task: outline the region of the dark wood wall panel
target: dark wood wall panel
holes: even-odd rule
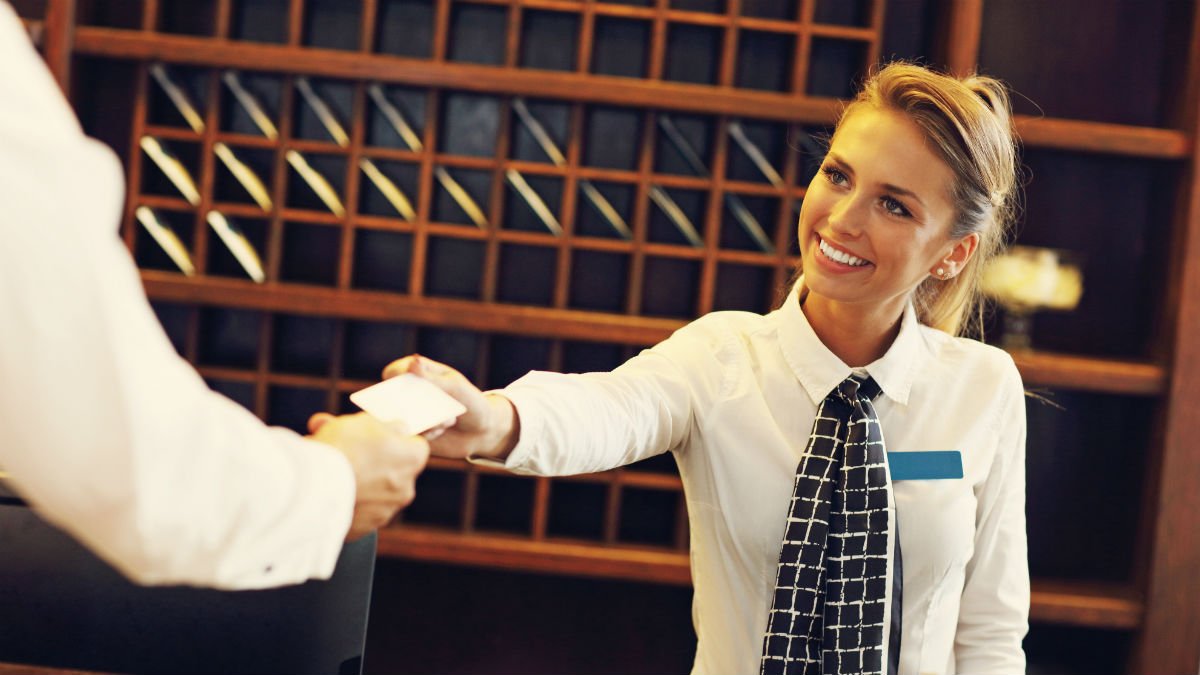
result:
[[[606,673],[682,673],[690,670],[695,648],[691,625],[691,589],[681,587],[536,575],[380,559],[364,666],[367,673],[522,674],[580,673],[600,675]],[[416,605],[422,611],[403,611]]]
[[[1031,574],[1038,579],[1086,579],[1096,581],[1124,582],[1132,578],[1138,558],[1138,531],[1147,450],[1152,433],[1154,401],[1146,399],[1060,391],[1044,394],[1048,402],[1032,397],[1027,403],[1029,441],[1027,447],[1027,512]]]
[[[1164,100],[1173,85],[1165,78],[1169,61],[1181,58],[1178,48],[1184,45],[1191,26],[1178,18],[1192,3],[1179,0],[1144,2],[1140,0],[1104,0],[1101,7],[1087,0],[1069,0],[1053,2],[985,2],[979,61],[982,71],[1003,77],[1020,93],[1013,101],[1018,113],[1146,126],[1166,126],[1170,121]],[[1114,50],[1114,45],[1131,46]]]

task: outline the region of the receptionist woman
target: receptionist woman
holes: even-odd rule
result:
[[[980,269],[1000,248],[1015,209],[1017,162],[1007,94],[999,82],[983,77],[951,78],[914,65],[892,64],[876,72],[845,110],[804,200],[797,227],[802,268],[784,304],[768,315],[721,311],[698,319],[611,372],[582,374],[531,373],[502,391],[483,394],[453,369],[414,355],[391,364],[384,375],[411,372],[429,378],[469,406],[454,427],[432,443],[433,454],[499,462],[512,471],[548,475],[602,471],[670,451],[677,460],[688,503],[697,649],[693,673],[958,673],[978,675],[1024,673],[1029,591],[1024,504],[1025,409],[1021,377],[1007,353],[963,336],[978,322]]]

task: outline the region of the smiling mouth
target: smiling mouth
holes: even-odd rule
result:
[[[873,264],[869,261],[834,248],[818,235],[818,247],[822,255],[831,260],[852,267],[863,267]]]

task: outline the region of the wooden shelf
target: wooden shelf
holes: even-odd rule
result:
[[[1161,366],[1149,363],[1121,360],[1094,358],[1034,351],[1013,353],[1013,357],[1027,387],[1056,387],[1075,390],[1104,392],[1135,395],[1160,395],[1165,393],[1167,385],[1166,370]]]
[[[656,548],[604,545],[564,540],[533,541],[522,537],[477,533],[466,534],[436,528],[402,525],[381,530],[379,540],[379,555],[432,562],[470,565],[515,570],[684,585],[691,584],[688,552]],[[1128,586],[1088,582],[1034,581],[1031,598],[1031,621],[1113,629],[1133,629],[1139,627],[1144,608],[1143,600]]]
[[[616,484],[622,487],[629,487],[643,489],[682,492],[683,487],[680,477],[676,474],[660,473],[620,468],[599,473],[581,474],[554,477],[555,482],[575,483]],[[428,468],[456,471],[468,471],[486,474],[512,476],[512,473],[500,467],[478,464],[471,464],[463,460],[450,459],[441,457],[431,456],[428,461]]]
[[[184,302],[365,320],[396,321],[529,336],[555,335],[565,339],[611,342],[633,345],[653,345],[687,323],[683,320],[469,301],[443,298],[417,298],[397,294],[285,284],[256,284],[246,281],[208,277],[190,279],[174,273],[143,270],[142,275],[150,298],[171,302]],[[1013,354],[1026,386],[1059,388],[1130,395],[1156,396],[1166,392],[1167,380],[1164,367],[1150,363],[1037,352]]]
[[[444,62],[325,49],[293,47],[95,27],[80,27],[75,34],[75,53],[106,57],[152,60],[217,67],[241,68],[246,63],[256,63],[255,69],[312,76],[359,79],[498,94],[554,98],[602,104],[662,108],[688,112],[731,115],[812,124],[830,124],[835,121],[841,103],[834,99],[710,86],[550,71],[526,71],[463,63]],[[1188,134],[1176,130],[1017,115],[1014,119],[1025,146],[1163,159],[1188,158],[1194,141]]]
[[[1112,629],[1134,629],[1140,626],[1144,611],[1144,601],[1141,595],[1128,586],[1120,584],[1072,581],[1035,581],[1032,588],[1031,611],[1031,622],[1056,623]]]
[[[397,294],[284,284],[257,284],[247,281],[209,277],[190,279],[174,273],[143,270],[142,274],[149,296],[157,300],[287,312],[295,314],[409,323],[532,336],[553,334],[562,338],[639,345],[655,344],[683,324],[680,320],[512,305],[494,304],[444,298],[414,298]]]
[[[438,529],[404,525],[380,530],[378,547],[379,555],[431,562],[471,565],[522,571],[684,585],[691,584],[689,554],[685,551],[627,546],[611,546],[562,540],[533,541],[524,537],[477,533],[465,534]]]
[[[1067,355],[1030,352],[1014,354],[1014,359],[1023,375],[1026,387],[1054,387],[1082,391],[1091,391],[1130,395],[1160,395],[1165,391],[1166,377],[1163,368],[1152,364],[1090,358]],[[332,381],[328,376],[269,373],[264,377],[269,384],[317,388],[325,387]],[[222,380],[251,383],[263,378],[255,371],[206,366],[199,369],[204,376]],[[370,385],[369,381],[337,379],[337,390],[343,392],[351,392]]]
[[[868,28],[831,24],[803,24],[796,21],[781,19],[768,19],[751,16],[739,16],[731,18],[725,13],[648,7],[596,2],[590,10],[596,15],[625,18],[641,19],[649,21],[660,18],[676,24],[687,24],[723,28],[731,24],[739,28],[767,32],[796,33],[806,27],[815,35],[868,42],[874,39],[875,32]],[[509,7],[514,5],[527,9],[558,11],[568,13],[580,13],[578,0],[458,0],[462,4],[473,4]]]
[[[248,384],[252,384],[262,381],[269,385],[299,388],[324,389],[336,382],[331,377],[289,373],[269,372],[263,375],[253,370],[213,366],[201,366],[196,369],[204,378],[209,379]],[[362,382],[342,380],[338,381],[338,390],[344,392],[353,392],[368,386],[374,382]]]
[[[96,671],[89,671],[49,667],[37,665],[10,663],[0,663],[0,675],[112,675]]]
[[[247,63],[256,64],[254,69],[318,77],[358,79],[495,94],[553,98],[621,106],[661,108],[697,113],[719,114],[815,124],[832,124],[841,104],[837,99],[801,96],[752,90],[553,71],[537,71],[314,48],[297,49],[293,47],[95,27],[80,27],[75,34],[75,53],[83,55],[170,62],[221,68],[244,68]]]
[[[1184,159],[1191,155],[1193,140],[1184,132],[1175,130],[1060,119],[1015,115],[1015,123],[1023,144],[1027,147],[1033,147],[1080,151],[1161,159]]]

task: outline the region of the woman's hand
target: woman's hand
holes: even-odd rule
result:
[[[414,354],[392,362],[382,371],[385,380],[408,372],[429,381],[463,404],[468,409],[452,423],[429,431],[424,434],[429,441],[432,454],[452,458],[485,458],[503,461],[509,454],[519,438],[519,421],[514,407],[508,399],[496,394],[486,395],[456,370],[442,363]]]

